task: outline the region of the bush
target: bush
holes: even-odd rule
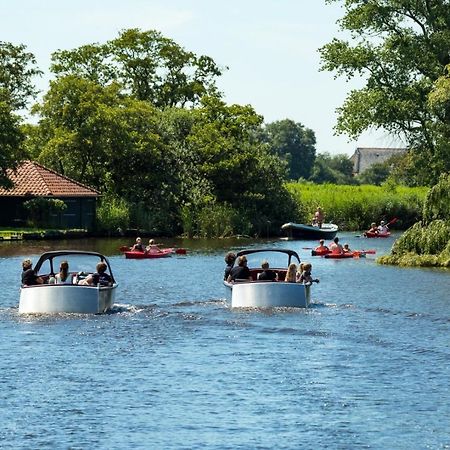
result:
[[[114,232],[120,229],[125,229],[129,228],[130,218],[129,206],[125,200],[112,196],[103,197],[100,205],[97,209],[97,228],[102,231]]]

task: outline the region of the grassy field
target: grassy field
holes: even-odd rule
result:
[[[321,185],[309,183],[288,183],[287,187],[300,204],[302,213],[301,222],[309,223],[315,210],[320,205],[325,212],[326,222],[336,223],[343,230],[361,230],[368,229],[372,221],[379,223],[383,219],[388,221],[395,217],[399,219],[395,226],[401,229],[406,229],[421,219],[424,200],[428,191],[427,187],[410,188],[402,186],[381,186],[365,185],[357,186],[325,184]]]

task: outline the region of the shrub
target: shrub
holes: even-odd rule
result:
[[[117,197],[106,195],[108,196],[103,197],[100,205],[97,209],[97,225],[99,230],[112,232],[121,229],[129,228],[130,218],[129,206],[125,200]]]

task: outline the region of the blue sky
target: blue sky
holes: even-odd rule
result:
[[[332,73],[319,71],[320,61],[317,49],[338,35],[337,21],[343,13],[339,2],[327,6],[324,0],[230,0],[219,2],[212,0],[90,0],[65,1],[61,0],[26,0],[14,1],[0,0],[0,40],[25,45],[37,58],[39,66],[46,74],[38,83],[40,89],[45,91],[50,76],[48,69],[52,52],[59,49],[70,49],[93,42],[102,43],[117,36],[120,30],[128,28],[155,29],[189,50],[212,57],[218,65],[230,67],[219,80],[218,85],[228,103],[251,104],[267,122],[288,118],[301,123],[315,132],[318,152],[353,154],[356,147],[382,147],[403,145],[389,135],[379,132],[366,132],[356,141],[349,141],[346,136],[334,136],[333,127],[336,122],[335,109],[340,106],[351,89],[361,86],[361,81],[346,82],[340,79],[335,80]]]

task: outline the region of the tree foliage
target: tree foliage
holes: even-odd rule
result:
[[[104,86],[116,81],[121,85],[125,92],[140,100],[147,101],[159,108],[178,106],[182,107],[198,105],[203,95],[219,95],[215,83],[216,78],[222,74],[222,69],[208,56],[196,54],[183,48],[172,40],[155,30],[143,31],[136,29],[128,29],[121,32],[118,37],[104,44],[89,44],[73,50],[65,50],[52,53],[52,71],[59,77],[73,75],[93,81]]]
[[[289,179],[298,180],[300,177],[306,179],[310,177],[312,168],[316,157],[316,151],[315,147],[316,141],[314,132],[300,123],[297,123],[289,119],[277,121],[265,125],[262,134],[263,140],[268,143],[271,152],[287,162],[289,174],[288,175]]]
[[[361,76],[365,81],[365,86],[350,93],[340,109],[336,131],[356,138],[367,128],[381,128],[406,138],[411,149],[405,169],[410,171],[410,176],[420,175],[429,183],[435,182],[441,172],[450,171],[450,159],[449,148],[442,136],[442,125],[448,122],[448,118],[438,114],[429,102],[431,94],[444,75],[446,66],[450,61],[450,2],[446,0],[431,1],[425,0],[345,0],[345,15],[340,21],[340,28],[351,32],[352,43],[337,38],[320,49],[324,70],[334,71],[339,76],[344,76],[348,79]],[[331,3],[339,0],[327,0]]]
[[[36,61],[34,55],[26,50],[25,45],[13,45],[12,43],[0,41],[0,101],[4,101],[8,103],[13,111],[23,109],[27,104],[29,97],[34,98],[37,92],[32,80],[36,76],[43,74],[36,66]]]
[[[356,181],[353,177],[353,164],[346,154],[342,154],[332,155],[326,152],[317,155],[312,171],[309,180],[319,184],[325,183],[342,184],[355,184]]]

